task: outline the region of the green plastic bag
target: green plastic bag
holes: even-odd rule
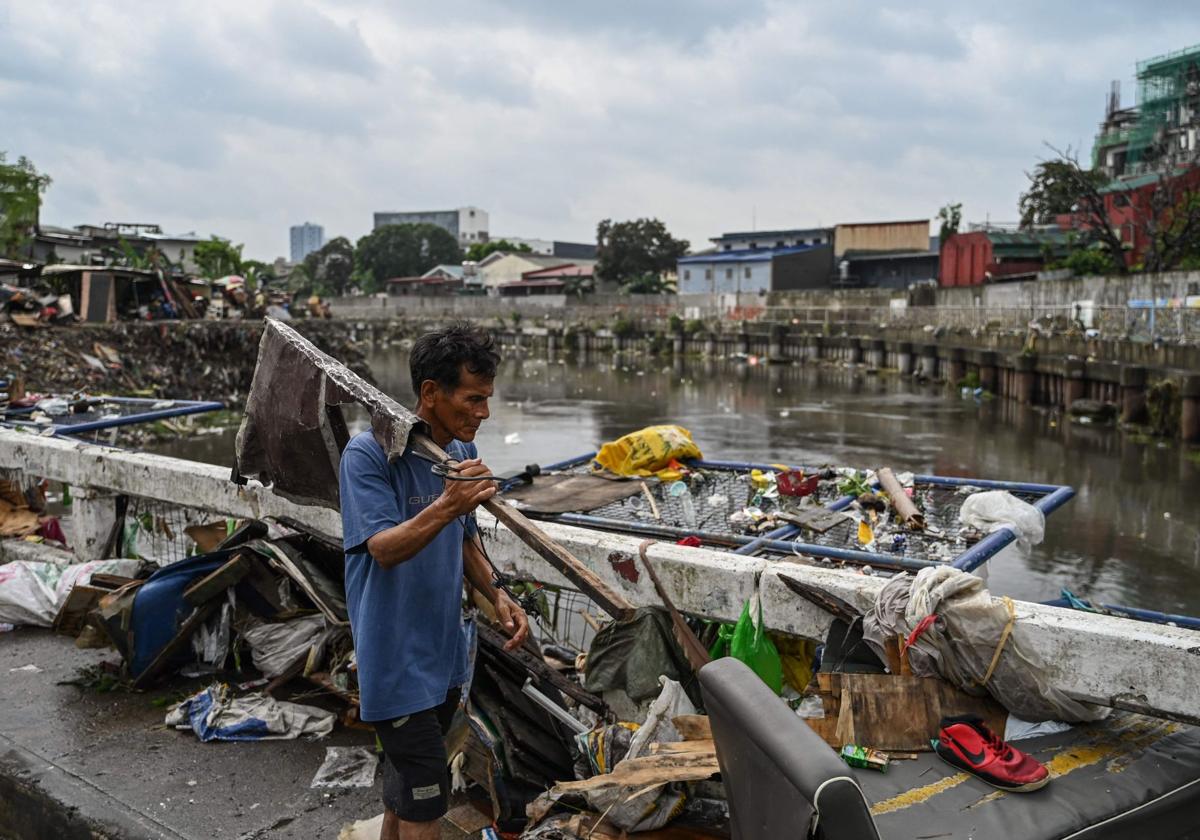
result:
[[[762,629],[761,606],[759,601],[757,624],[751,616],[748,600],[736,625],[723,625],[718,628],[718,636],[709,653],[714,659],[728,655],[740,660],[753,670],[776,694],[781,694],[783,687],[783,671],[781,658],[775,645]]]

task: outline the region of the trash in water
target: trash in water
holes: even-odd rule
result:
[[[9,669],[9,673],[25,672],[32,673],[40,673],[44,670],[32,663],[24,666]]]
[[[370,747],[327,747],[325,760],[312,780],[310,788],[344,788],[369,787],[373,785],[379,762],[377,754]]]
[[[515,432],[504,435],[504,443],[507,445],[516,445],[521,443],[521,438],[519,434]]]

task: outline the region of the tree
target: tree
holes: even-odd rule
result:
[[[210,240],[198,243],[194,250],[194,260],[202,277],[209,279],[217,279],[231,275],[240,275],[243,269],[242,250],[243,244],[234,245],[229,241],[212,236]]]
[[[633,278],[620,287],[621,293],[634,294],[676,294],[675,281],[667,279],[661,274],[647,273]]]
[[[515,244],[503,239],[473,244],[466,250],[465,260],[479,262],[491,254],[497,252],[522,253],[531,253],[533,249],[524,243]]]
[[[386,225],[359,239],[353,256],[367,287],[364,291],[373,292],[382,288],[388,279],[396,277],[418,276],[438,264],[461,262],[462,254],[455,237],[441,227],[427,223]]]
[[[1095,244],[1105,251],[1117,273],[1128,273],[1127,240],[1143,244],[1138,269],[1150,272],[1161,272],[1191,265],[1193,258],[1200,257],[1200,149],[1182,149],[1168,133],[1143,156],[1150,162],[1143,177],[1133,181],[1109,181],[1082,167],[1074,151],[1050,148],[1056,155],[1055,161],[1079,195],[1074,214],[1074,226],[1085,234],[1084,246]],[[1132,235],[1123,238],[1116,225],[1117,221]]]
[[[957,233],[961,223],[961,217],[962,203],[950,203],[939,209],[937,217],[941,222],[939,233],[939,242],[943,244],[947,241],[949,237]]]
[[[273,265],[257,260],[243,260],[240,273],[251,289],[257,289],[267,286],[277,279]]]
[[[13,164],[6,164],[6,153],[0,150],[0,256],[11,257],[21,257],[37,227],[42,194],[52,181],[48,175],[38,173],[32,162],[22,156]]]
[[[325,244],[322,248],[307,255],[304,262],[307,273],[319,294],[341,296],[345,294],[351,284],[355,269],[355,258],[354,247],[346,237],[336,237]]]
[[[596,268],[596,276],[604,280],[626,285],[645,275],[660,275],[674,268],[678,259],[687,253],[690,244],[685,240],[674,239],[659,219],[640,218],[632,221],[615,222],[605,218],[597,227],[598,262]]]
[[[1019,201],[1020,221],[1021,226],[1028,229],[1035,225],[1054,223],[1057,216],[1074,212],[1083,199],[1086,188],[1101,188],[1107,183],[1107,178],[1099,171],[1074,171],[1071,163],[1064,160],[1050,160],[1039,163],[1033,173],[1025,173],[1030,182],[1029,190],[1021,194]]]

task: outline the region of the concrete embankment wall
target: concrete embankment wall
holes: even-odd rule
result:
[[[1176,272],[1157,275],[1096,276],[988,284],[974,287],[903,290],[871,289],[816,290],[764,294],[618,295],[590,295],[580,298],[563,295],[538,295],[526,297],[337,297],[330,304],[339,318],[378,319],[426,316],[510,319],[515,312],[535,318],[550,312],[582,322],[628,313],[646,316],[693,318],[723,317],[757,319],[792,310],[830,309],[836,312],[873,312],[872,320],[903,307],[920,310],[927,323],[953,325],[945,319],[963,320],[958,310],[977,310],[984,320],[1002,317],[1011,309],[1015,318],[1024,319],[1060,311],[1069,313],[1077,302],[1089,301],[1096,307],[1127,307],[1131,301],[1174,300],[1200,295],[1200,272]]]
[[[951,329],[896,325],[844,324],[832,335],[828,324],[733,321],[706,321],[690,333],[686,325],[653,318],[623,320],[621,328],[581,326],[550,317],[528,325],[499,324],[480,318],[507,348],[580,355],[638,352],[665,356],[754,357],[764,363],[855,364],[943,382],[952,387],[969,385],[1017,402],[1067,410],[1079,399],[1109,404],[1123,422],[1145,425],[1150,431],[1192,442],[1200,441],[1200,345],[1138,342],[1122,338],[1089,339],[1079,334],[1030,335],[1027,331]],[[441,322],[437,316],[381,322],[365,321],[346,325],[358,341],[384,345],[411,339]]]

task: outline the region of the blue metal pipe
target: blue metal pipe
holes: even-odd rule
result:
[[[958,556],[952,563],[954,567],[967,572],[973,571],[1010,543],[1015,540],[1015,533],[1007,526],[992,532]]]
[[[1099,608],[1110,612],[1119,613],[1126,617],[1136,620],[1163,624],[1170,623],[1189,629],[1200,630],[1200,618],[1160,612],[1133,607],[1104,604],[1100,604]],[[1043,605],[1069,609],[1074,609],[1065,597],[1042,602]],[[1092,605],[1089,601],[1084,601],[1085,604]]]
[[[922,561],[899,557],[893,558],[872,553],[798,542],[792,542],[766,538],[751,538],[739,535],[719,534],[691,530],[667,525],[625,521],[574,513],[561,513],[536,518],[562,523],[622,532],[631,532],[639,535],[672,538],[695,536],[706,542],[744,546],[761,541],[761,548],[768,548],[788,554],[793,554],[793,550],[810,555],[892,570],[915,570],[941,564],[930,561]]]
[[[751,555],[761,548],[766,541],[783,539],[793,536],[798,533],[800,529],[796,525],[789,524],[769,532],[746,544],[737,549],[733,553],[741,555]]]
[[[1003,527],[989,534],[961,554],[953,562],[953,566],[967,572],[973,571],[1016,539],[1016,535],[1009,527]],[[1075,493],[1073,488],[1066,486],[1059,486],[1052,492],[1033,503],[1044,515],[1048,515],[1074,497]]]
[[[56,432],[66,435],[73,435],[126,425],[130,425],[187,415],[223,409],[224,403],[214,401],[190,403],[175,407],[126,416],[67,425],[55,426]]]

